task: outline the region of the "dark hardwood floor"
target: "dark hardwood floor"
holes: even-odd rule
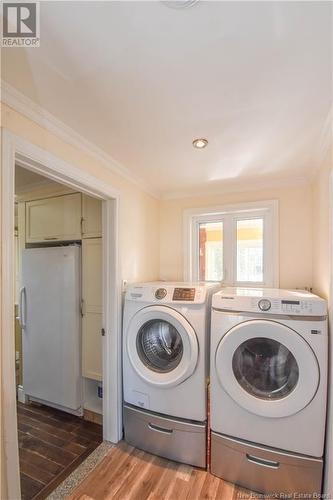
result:
[[[102,427],[97,424],[85,421],[80,418],[49,407],[32,404],[26,405],[18,403],[18,427],[19,447],[21,490],[23,500],[38,499],[43,499],[81,463],[102,441]]]

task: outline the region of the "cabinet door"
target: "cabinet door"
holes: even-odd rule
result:
[[[29,243],[57,240],[63,241],[70,240],[77,240],[81,239],[81,193],[72,194],[32,201],[26,203],[26,241]]]
[[[87,238],[100,237],[102,234],[102,201],[96,198],[91,197],[87,195],[82,195],[82,238]]]
[[[82,240],[82,372],[84,377],[90,378],[96,380],[102,380],[102,339],[101,335],[102,321],[102,238],[92,238]]]

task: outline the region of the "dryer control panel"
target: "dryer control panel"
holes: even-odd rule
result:
[[[172,299],[176,301],[189,301],[193,302],[195,298],[196,289],[194,288],[180,288],[176,287],[174,290]]]
[[[212,304],[213,308],[227,311],[250,312],[262,313],[274,315],[305,316],[327,316],[327,305],[325,300],[317,296],[310,293],[296,290],[261,289],[226,288],[213,295]]]
[[[151,304],[182,304],[186,305],[205,304],[210,296],[216,291],[220,289],[220,286],[215,284],[198,283],[190,282],[181,283],[159,282],[154,283],[136,284],[128,286],[126,293],[126,300],[138,302],[145,302]]]

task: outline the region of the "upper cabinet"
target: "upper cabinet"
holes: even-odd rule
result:
[[[26,202],[26,242],[31,243],[61,240],[59,241],[81,240],[81,194],[79,193],[65,195]]]
[[[25,202],[25,239],[26,243],[34,243],[52,241],[66,241],[79,240],[87,238],[94,238],[102,236],[102,201],[92,197],[78,193],[69,194],[29,201]]]
[[[102,201],[98,199],[82,194],[82,238],[90,238],[101,237],[102,233]]]

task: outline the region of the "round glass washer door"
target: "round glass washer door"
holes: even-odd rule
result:
[[[142,325],[137,335],[136,344],[138,353],[141,360],[147,367],[158,373],[167,373],[173,370],[180,364],[183,354],[183,342],[180,334],[176,328],[168,321],[159,318],[150,320]]]
[[[198,359],[198,344],[196,335],[190,323],[178,312],[166,306],[149,306],[139,311],[132,319],[127,330],[127,338],[126,342],[128,355],[133,368],[140,377],[150,384],[165,387],[171,387],[179,384],[188,378],[194,372]]]
[[[254,414],[270,417],[281,417],[295,414],[309,404],[317,391],[320,375],[317,360],[309,344],[295,331],[285,325],[273,321],[260,320],[241,323],[227,332],[218,345],[215,358],[215,368],[219,382],[226,391],[238,404]]]

